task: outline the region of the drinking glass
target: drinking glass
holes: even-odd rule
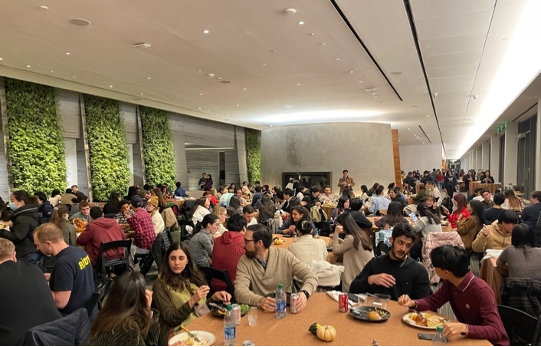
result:
[[[257,311],[258,311],[257,307],[251,307],[248,313],[248,318],[249,326],[256,326],[257,324]]]

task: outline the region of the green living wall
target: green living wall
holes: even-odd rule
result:
[[[128,151],[123,119],[120,114],[119,101],[84,94],[86,122],[86,129],[89,149],[90,167],[90,178],[94,201],[107,201],[109,196],[112,192],[126,193],[129,185],[130,177]]]
[[[249,182],[260,181],[261,150],[260,131],[255,130],[251,129],[245,129],[245,141],[246,145],[247,165],[248,176]]]
[[[42,191],[48,195],[54,189],[64,190],[66,185],[66,175],[67,171],[65,149],[60,118],[58,114],[54,91],[52,87],[6,78],[5,82],[6,96],[6,108],[9,135],[8,146],[12,167],[12,182],[15,190],[25,190],[31,195],[37,191]]]
[[[143,143],[143,150],[147,183],[154,185],[165,183],[174,188],[176,174],[175,167],[175,157],[172,136],[166,111],[147,107],[140,106]]]

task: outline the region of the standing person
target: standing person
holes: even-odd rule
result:
[[[220,223],[218,217],[213,214],[207,214],[202,221],[197,224],[194,229],[192,238],[190,239],[189,244],[190,253],[192,254],[195,265],[199,267],[210,267],[211,259],[213,251],[214,241],[213,235],[217,232]]]
[[[14,191],[11,195],[9,207],[13,211],[13,218],[9,221],[2,221],[6,226],[10,227],[10,230],[0,229],[0,237],[5,238],[11,241],[15,244],[18,259],[36,264],[42,258],[42,254],[37,251],[32,241],[32,236],[34,231],[40,224],[38,208],[34,201],[25,190]]]
[[[147,254],[156,238],[151,216],[146,210],[142,208],[143,202],[140,196],[136,195],[131,198],[131,204],[135,212],[135,213],[126,219],[131,229],[134,233],[134,237],[133,244],[135,248],[135,255],[143,254]],[[125,213],[125,215],[129,213]]]
[[[336,226],[334,234],[330,235],[332,242],[332,249],[334,254],[338,255],[343,254],[343,259],[344,271],[342,274],[342,291],[349,292],[351,283],[355,278],[363,269],[370,260],[374,257],[373,246],[368,236],[357,224],[349,212],[344,212],[338,216],[335,222]],[[345,233],[345,237],[343,240],[338,237],[340,233]]]
[[[235,296],[238,302],[256,306],[266,312],[276,312],[276,299],[266,296],[277,288],[279,284],[284,284],[284,289],[289,290],[294,277],[303,283],[300,290],[296,308],[298,312],[302,311],[306,305],[309,297],[316,290],[318,281],[316,275],[309,269],[307,265],[301,262],[288,250],[274,247],[270,247],[272,243],[272,235],[266,226],[258,224],[248,228],[244,236],[244,246],[246,253],[238,262],[235,284]]]
[[[468,172],[463,178],[463,180],[465,184],[465,188],[466,192],[469,192],[469,187],[470,183],[476,181],[475,171],[473,170],[468,170]]]
[[[57,260],[50,275],[46,274],[54,301],[61,314],[65,316],[84,306],[95,291],[94,278],[94,274],[88,254],[83,250],[77,247],[68,246],[63,239],[61,229],[51,223],[46,223],[38,227],[34,233],[34,242],[39,250],[47,256],[55,256]],[[97,312],[97,306],[91,314],[91,318],[96,316]]]
[[[188,246],[183,243],[173,242],[166,252],[163,267],[153,285],[153,292],[152,296],[155,306],[160,313],[159,321],[160,329],[159,345],[163,346],[167,346],[171,329],[176,327],[181,324],[186,325],[198,317],[200,313],[200,309],[206,306],[207,296],[210,289],[205,281],[204,275],[195,265],[191,256]],[[213,293],[211,300],[229,303],[231,298],[230,294],[224,291]]]
[[[446,190],[448,196],[452,198],[456,189],[458,182],[456,177],[452,172],[451,170],[448,170],[444,180],[444,186]]]
[[[354,186],[356,184],[355,183],[352,177],[349,176],[348,171],[346,168],[344,171],[343,169],[343,175],[340,179],[338,183],[338,187],[340,188],[340,195],[342,194],[345,188],[350,188]]]
[[[9,240],[0,238],[0,292],[0,345],[22,345],[25,332],[34,327],[61,318],[45,279],[42,271],[35,265],[25,262],[17,261],[16,253],[14,244]]]
[[[408,254],[416,238],[412,228],[409,224],[403,224],[399,223],[393,228],[392,237],[390,238],[391,248],[389,253],[370,260],[351,284],[350,289],[350,293],[378,293],[390,295],[392,300],[397,300],[401,295],[406,294],[413,298],[417,299],[426,297],[431,294],[430,281],[425,267],[415,260],[409,257]]]
[[[245,253],[243,245],[247,222],[243,215],[238,214],[231,217],[228,223],[228,230],[226,231],[219,237],[214,240],[214,245],[212,253],[212,268],[219,270],[227,270],[232,282],[234,283],[236,277],[237,265],[239,260]],[[224,281],[213,279],[211,285],[216,291],[228,289]]]
[[[207,177],[206,173],[203,173],[201,178],[199,180],[198,184],[201,190],[205,190],[203,188],[205,185],[207,181]]]
[[[490,175],[490,171],[488,170],[487,169],[484,173],[484,176],[480,178],[482,183],[487,183],[491,184],[494,183],[494,178]]]
[[[444,281],[443,285],[434,293],[427,297],[413,300],[406,294],[397,299],[399,304],[418,311],[430,310],[435,312],[448,301],[459,322],[455,323],[451,322],[443,323],[444,336],[464,335],[476,339],[486,339],[494,345],[509,345],[509,340],[499,314],[492,289],[482,279],[478,278],[468,269],[470,261],[464,248],[455,246],[446,245],[435,248],[431,253],[430,257],[436,272]]]
[[[159,316],[159,312],[151,310],[152,296],[152,292],[146,288],[145,280],[142,274],[138,272],[125,272],[113,282],[112,288],[105,303],[91,329],[89,346],[130,346],[157,345],[160,333]]]
[[[444,176],[441,170],[438,170],[437,173],[437,181],[438,187],[440,190],[444,188],[443,186]]]

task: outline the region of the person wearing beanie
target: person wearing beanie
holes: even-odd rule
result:
[[[155,234],[157,235],[163,231],[165,227],[164,221],[163,218],[159,212],[159,200],[157,196],[152,196],[148,199],[146,209],[150,214],[152,218],[152,223],[154,227]]]

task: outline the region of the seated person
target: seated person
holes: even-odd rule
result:
[[[153,242],[155,241],[156,237],[150,214],[143,208],[143,201],[141,197],[137,195],[132,197],[131,202],[132,208],[136,212],[127,219],[130,228],[134,233],[133,245],[135,246],[135,254],[148,254]]]
[[[351,284],[350,289],[350,293],[377,293],[390,295],[392,300],[397,300],[400,295],[407,294],[413,298],[424,298],[431,294],[430,284],[428,274],[424,266],[412,258],[407,256],[416,238],[416,234],[413,231],[411,225],[399,223],[393,229],[392,236],[390,239],[391,249],[388,254],[371,259]]]
[[[455,323],[451,322],[443,323],[444,335],[448,337],[460,334],[476,339],[486,339],[494,345],[509,345],[509,340],[499,314],[492,289],[482,279],[478,278],[468,269],[470,261],[464,248],[455,246],[445,245],[433,249],[430,256],[436,272],[444,281],[443,285],[434,293],[423,299],[412,300],[407,294],[401,296],[397,302],[401,305],[419,311],[431,310],[436,311],[447,302],[449,302],[459,322]]]
[[[231,280],[234,283],[236,277],[237,265],[240,258],[245,254],[244,245],[244,234],[246,230],[247,223],[245,217],[237,213],[228,220],[228,230],[226,231],[219,237],[214,240],[214,245],[212,253],[212,260],[211,267],[220,270],[227,270]],[[220,280],[212,279],[211,287],[217,291],[227,289],[226,283]]]
[[[378,220],[376,222],[376,226],[380,228],[380,229],[387,228],[386,226],[393,228],[396,224],[400,223],[404,223],[408,224],[409,222],[405,217],[404,219],[402,212],[403,208],[401,203],[393,201],[389,205],[387,210],[387,214]]]
[[[505,199],[504,195],[500,193],[496,193],[494,196],[493,200],[494,204],[492,208],[484,209],[483,214],[487,225],[491,224],[498,219],[501,214],[504,210],[502,207],[503,202],[504,203]]]
[[[278,284],[283,284],[286,291],[291,291],[290,286],[294,277],[303,283],[300,290],[296,308],[298,312],[302,311],[306,305],[309,297],[317,288],[318,282],[316,275],[305,264],[300,261],[288,250],[275,247],[271,247],[272,241],[272,235],[266,226],[259,224],[248,228],[244,237],[244,247],[247,253],[239,260],[235,282],[235,295],[237,302],[257,306],[267,312],[276,312],[276,300],[268,295],[278,288]]]
[[[357,197],[350,200],[350,207],[351,209],[350,214],[360,228],[368,229],[372,229],[373,223],[369,220],[368,220],[364,214],[359,211],[362,207],[363,203],[361,199]]]
[[[71,215],[69,219],[74,219],[78,218],[83,220],[87,222],[91,222],[92,220],[91,216],[90,215],[90,205],[87,201],[83,201],[79,203],[79,212],[77,212]]]
[[[488,249],[504,249],[511,244],[511,234],[513,229],[519,222],[519,218],[516,212],[509,210],[504,210],[497,221],[496,221],[490,225],[484,225],[471,245],[474,252],[483,253]]]
[[[390,188],[388,193],[389,197],[391,200],[391,202],[396,202],[400,204],[401,208],[402,211],[406,205],[405,197],[400,193],[400,188],[396,186],[392,188]]]
[[[290,207],[290,212],[291,210],[290,217],[278,228],[277,232],[280,234],[293,235],[296,230],[295,223],[302,219],[307,218],[305,219],[310,219],[309,212],[303,207],[299,205]],[[311,226],[314,231],[315,227],[311,221],[312,225]]]
[[[212,252],[213,254],[214,239],[213,235],[218,231],[220,223],[218,216],[211,214],[207,214],[203,219],[203,220],[196,225],[193,231],[193,235],[188,244],[195,265],[199,267],[210,267]]]
[[[325,185],[324,191],[323,193],[318,196],[320,197],[318,197],[321,203],[330,205],[334,204],[334,203],[336,199],[334,194],[332,193],[331,188],[328,184],[326,187]]]
[[[492,200],[492,197],[490,192],[486,190],[481,190],[481,192],[480,193],[483,200],[481,201],[485,210],[486,209],[493,207],[494,203]]]
[[[313,230],[312,228],[312,224],[309,219],[304,218],[295,223],[296,232],[299,237],[297,241],[291,244],[288,249],[297,259],[306,264],[311,261],[326,261],[328,253],[324,239],[314,239],[311,234]]]
[[[128,231],[130,228],[127,219],[131,217],[135,212],[131,210],[130,203],[128,200],[121,200],[118,204],[118,205],[120,212],[116,214],[115,219],[119,220],[118,221],[118,224],[121,226],[124,231]]]
[[[247,226],[258,224],[258,222],[256,218],[254,217],[255,213],[255,211],[252,205],[247,205],[243,207],[243,215],[247,222]]]
[[[175,198],[180,197],[186,197],[185,189],[182,187],[181,186],[181,182],[176,181],[176,189],[174,193],[174,196]]]
[[[415,259],[422,259],[422,249],[424,241],[426,237],[429,233],[437,233],[442,232],[441,222],[438,216],[433,214],[428,207],[427,202],[423,202],[418,205],[419,218],[413,226],[413,231],[417,233],[417,238],[413,246],[410,251],[411,257]]]
[[[369,207],[365,206],[365,207],[370,214],[380,214],[380,210],[385,209],[387,209],[391,201],[383,196],[384,187],[380,185],[375,191],[376,196],[371,199]]]
[[[348,197],[342,196],[339,199],[337,206],[332,212],[332,218],[335,219],[339,216],[342,212],[347,211],[350,209],[350,200]]]
[[[481,187],[478,187],[474,189],[474,193],[468,196],[467,199],[468,202],[474,199],[480,201],[484,200],[483,199],[481,196],[481,191],[485,189]]]
[[[147,211],[151,216],[152,221],[155,233],[157,235],[162,232],[165,229],[165,225],[164,220],[162,216],[159,211],[159,200],[157,196],[152,196],[148,199],[146,209]]]
[[[529,206],[525,207],[521,215],[523,222],[530,226],[533,230],[535,228],[541,212],[541,191],[535,191],[531,193],[529,198],[530,204]]]

